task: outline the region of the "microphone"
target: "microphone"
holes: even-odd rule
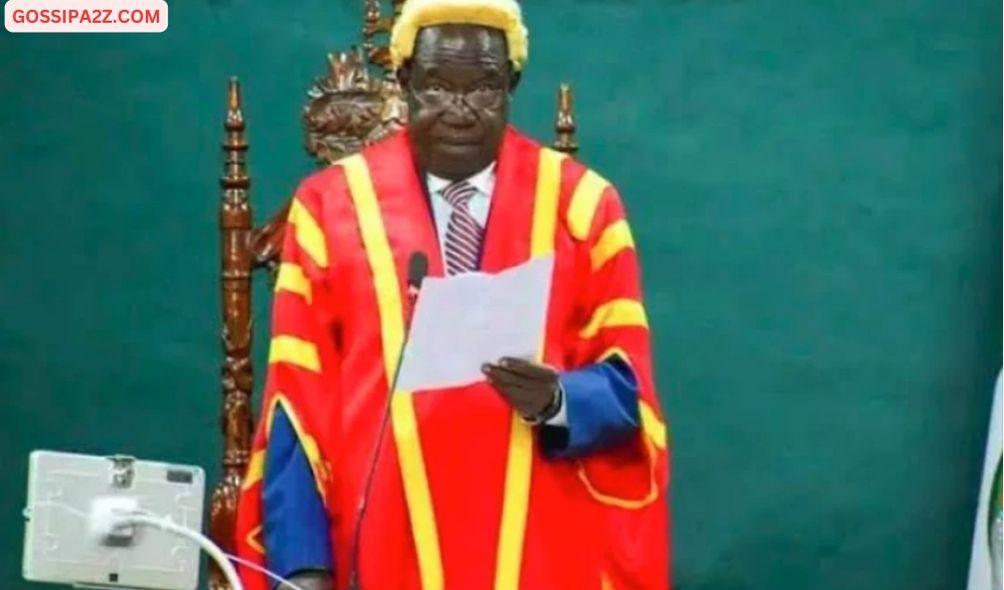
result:
[[[409,259],[408,272],[408,282],[409,294],[412,289],[417,291],[421,286],[421,284],[428,273],[429,261],[427,255],[423,252],[418,251],[413,253]]]
[[[402,362],[403,354],[408,341],[412,316],[422,283],[428,274],[429,260],[425,252],[417,251],[409,256],[407,282],[407,308],[405,312],[405,334],[399,351],[397,363],[388,392],[372,458],[368,467],[365,486],[357,511],[357,517],[353,533],[349,568],[349,590],[356,590],[360,588],[358,578],[358,556],[362,525],[365,516],[376,467],[380,454],[383,439],[389,419],[391,403],[390,397],[394,394]]]
[[[422,282],[428,273],[429,260],[426,254],[420,251],[412,254],[409,259],[407,291],[408,299],[408,309],[406,330],[410,323],[411,318]]]

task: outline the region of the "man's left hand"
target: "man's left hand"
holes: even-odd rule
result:
[[[486,363],[481,367],[490,384],[525,418],[530,419],[537,417],[554,402],[558,392],[558,372],[550,366],[512,357],[503,357],[496,363]]]

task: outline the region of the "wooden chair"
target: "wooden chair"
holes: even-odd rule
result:
[[[252,329],[252,272],[261,269],[273,270],[277,266],[289,205],[288,201],[266,224],[254,227],[249,194],[251,182],[245,157],[249,147],[246,137],[240,83],[232,77],[228,88],[224,143],[224,172],[221,181],[220,217],[221,297],[223,322],[222,341],[225,358],[221,370],[222,398],[221,428],[223,436],[222,476],[212,494],[209,517],[210,536],[226,551],[233,552],[233,536],[237,499],[250,454],[254,425],[252,398],[254,382],[251,360]],[[352,50],[328,55],[328,73],[316,80],[308,92],[302,118],[305,131],[305,150],[323,167],[382,138],[405,125],[408,108],[389,66],[389,48],[377,41],[386,39],[404,0],[392,0],[393,13],[383,16],[379,0],[363,0],[362,45]],[[567,83],[559,87],[555,149],[568,153],[577,151],[572,105],[572,93]],[[230,588],[216,567],[210,567],[209,587],[214,590]]]

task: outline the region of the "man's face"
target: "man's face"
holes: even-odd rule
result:
[[[418,33],[413,59],[402,67],[400,77],[410,108],[409,134],[419,165],[424,171],[449,180],[459,180],[470,176],[483,169],[496,159],[508,119],[509,107],[509,93],[518,78],[511,69],[504,34],[499,30],[473,25],[442,25],[424,28]]]

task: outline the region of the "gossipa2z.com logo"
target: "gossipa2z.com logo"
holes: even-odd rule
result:
[[[168,26],[168,7],[165,0],[8,0],[5,4],[5,27],[11,33],[157,33],[165,31]]]

